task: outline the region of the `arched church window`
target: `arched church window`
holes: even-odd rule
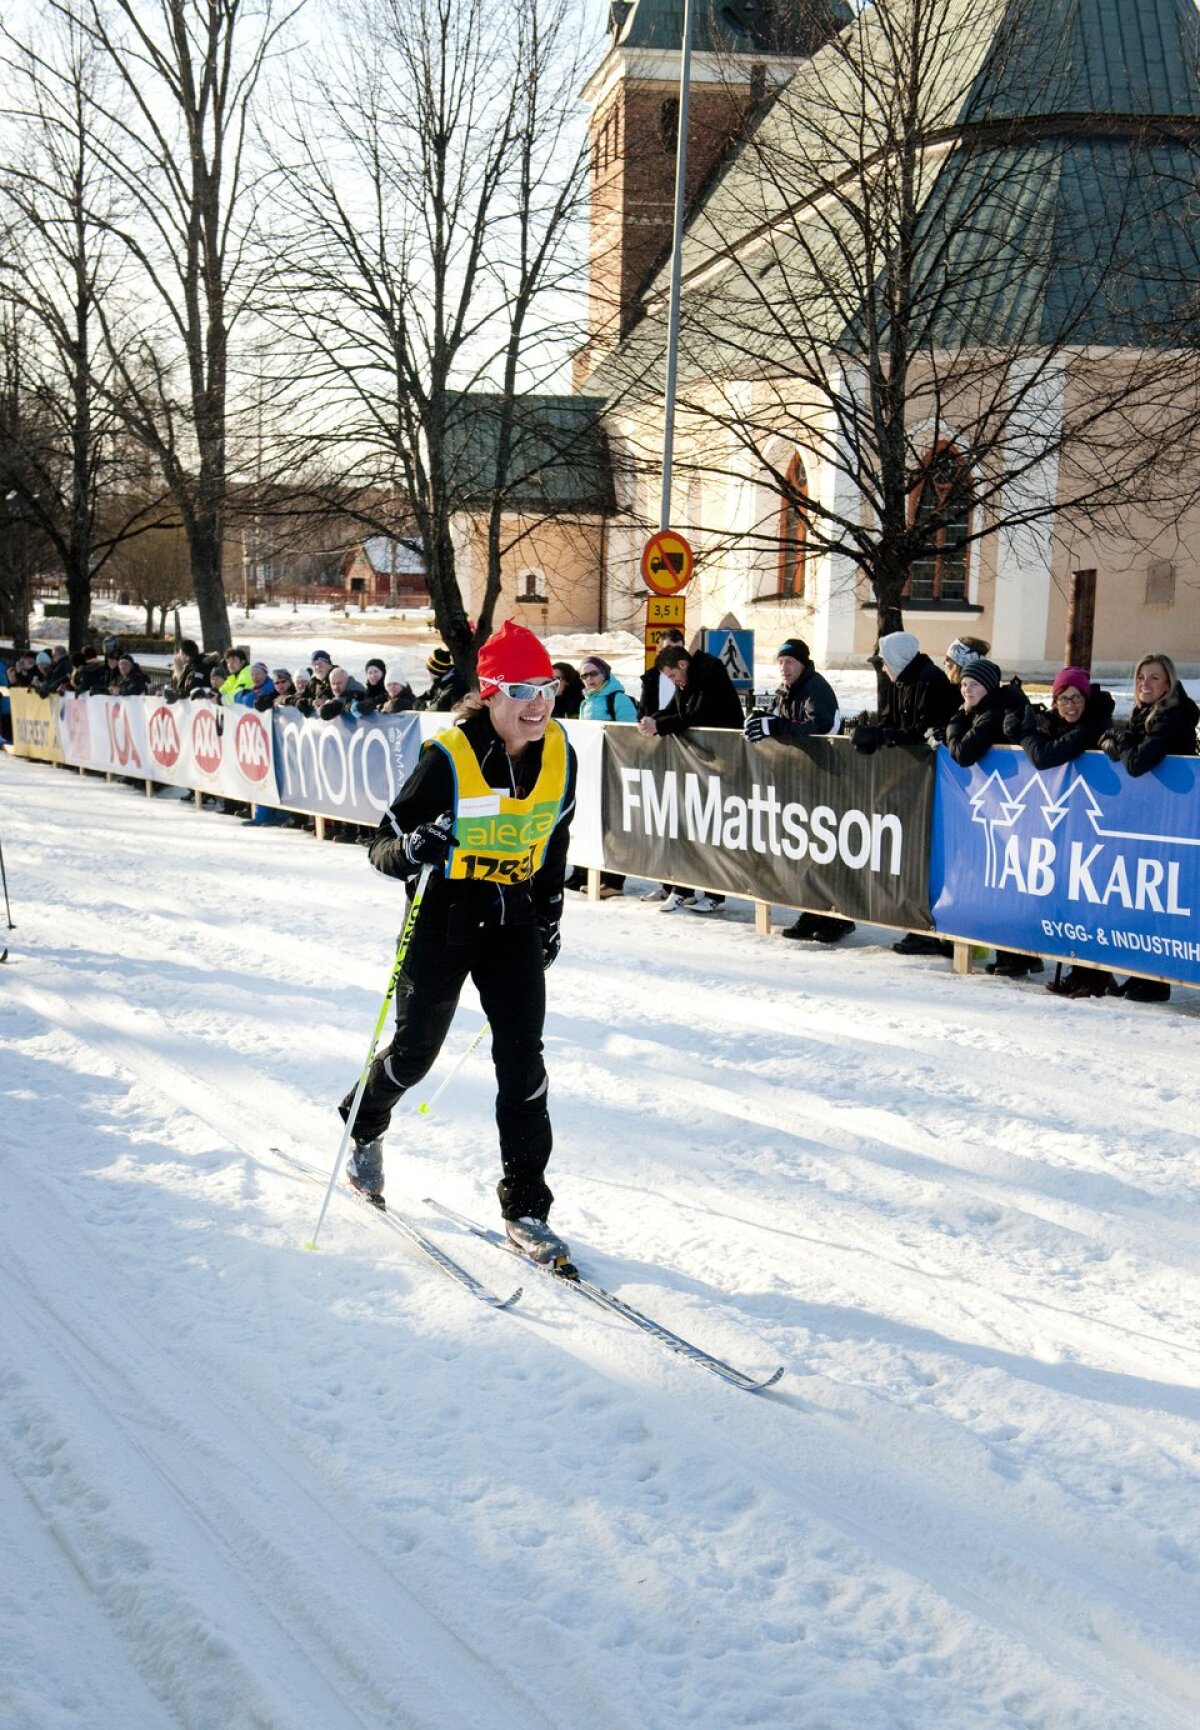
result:
[[[960,601],[967,599],[967,555],[973,498],[969,470],[961,454],[951,444],[941,444],[929,453],[911,488],[911,521],[914,527],[929,529],[929,549],[913,562],[905,595],[909,600]]]
[[[792,458],[787,471],[784,494],[781,501],[779,528],[778,591],[781,596],[801,599],[805,593],[808,498],[807,474],[802,459],[797,455]]]
[[[676,150],[678,134],[679,114],[679,99],[675,97],[664,99],[661,106],[659,124],[661,142],[665,152],[672,153]]]

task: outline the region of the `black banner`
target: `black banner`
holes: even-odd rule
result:
[[[647,738],[631,727],[606,728],[603,789],[604,858],[610,870],[915,931],[932,927],[928,901],[934,755],[926,750],[895,747],[865,757],[846,739],[817,737],[793,747],[773,740],[751,746],[737,733],[704,729],[679,738]]]

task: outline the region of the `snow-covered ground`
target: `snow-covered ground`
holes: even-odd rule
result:
[[[715,923],[627,901],[570,905],[548,1022],[558,1221],[589,1272],[671,1326],[752,1370],[787,1369],[768,1395],[737,1392],[530,1273],[512,1312],[489,1312],[348,1199],[336,1199],[315,1254],[305,1252],[339,1134],[333,1103],[357,1072],[386,978],[401,906],[358,849],[240,825],[179,800],[0,756],[0,831],[15,924],[0,984],[0,1721],[16,1730],[525,1730],[1193,1730],[1200,1717],[1200,1213],[1200,994],[1160,1007],[1054,1001],[1038,986],[952,976],[946,962],[898,959],[870,929],[831,953],[758,938],[739,909]],[[389,1191],[483,1280],[507,1292],[519,1267],[430,1215],[428,1194],[491,1219],[496,1170],[490,1065],[471,1058],[432,1116],[398,1115],[388,1146]],[[479,1026],[466,999],[431,1088]]]

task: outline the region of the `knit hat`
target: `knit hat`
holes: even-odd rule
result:
[[[596,669],[606,681],[611,677],[612,672],[610,664],[598,655],[587,655],[580,664],[580,673],[590,667]]]
[[[376,657],[367,660],[366,665],[366,670],[370,670],[372,667],[377,668],[382,675],[386,676],[386,665],[384,661]]]
[[[962,679],[971,678],[991,692],[998,689],[1001,681],[1001,668],[994,662],[984,658],[973,658],[962,668]]]
[[[311,660],[314,667],[319,662],[323,662],[331,666],[333,665],[332,659],[328,652],[322,649],[312,652]]]
[[[1062,691],[1069,688],[1073,689],[1086,698],[1091,692],[1091,680],[1087,671],[1081,667],[1065,667],[1056,675],[1052,685],[1052,699],[1057,697]]]
[[[451,670],[453,663],[450,653],[444,646],[438,645],[428,657],[425,664],[428,671],[436,677],[440,677]]]
[[[51,663],[51,656],[47,651],[43,650],[38,653],[36,657],[36,664],[40,666],[49,666]]]
[[[268,667],[263,661],[255,661],[251,667],[251,672],[260,671],[266,676],[270,676]]]
[[[106,654],[114,653],[117,649],[119,645],[118,639],[114,636],[111,635],[104,637],[102,646]]]
[[[956,638],[949,646],[945,652],[944,659],[950,661],[962,671],[971,660],[978,658],[977,651],[973,650],[960,638]]]
[[[556,677],[549,655],[540,639],[525,627],[507,620],[479,651],[477,666],[481,695],[485,697],[494,693],[500,682],[532,680],[549,681]]]
[[[901,673],[915,658],[920,651],[918,638],[910,632],[898,631],[883,636],[879,639],[878,652],[885,665],[895,674]]]
[[[246,657],[242,650],[235,645],[231,645],[225,652],[224,657],[226,663],[231,657],[235,656],[245,664]]]
[[[776,658],[789,657],[806,664],[810,658],[810,652],[807,644],[800,639],[789,637],[780,646],[776,652]]]

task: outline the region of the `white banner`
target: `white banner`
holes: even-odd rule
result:
[[[143,699],[95,695],[87,697],[70,696],[57,699],[59,738],[65,762],[71,765],[142,779],[159,779],[150,764]]]

